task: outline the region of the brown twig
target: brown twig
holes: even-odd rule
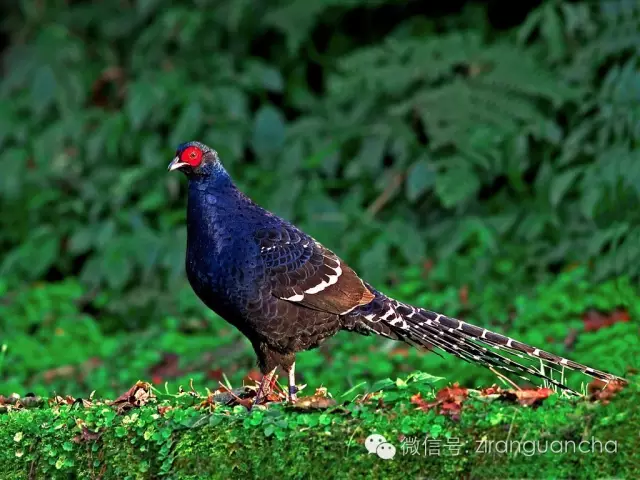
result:
[[[386,187],[380,195],[370,204],[366,211],[368,215],[375,216],[388,202],[393,196],[398,188],[404,180],[405,176],[405,172],[397,172],[392,178],[390,183]]]
[[[517,390],[521,390],[521,388],[510,379],[492,367],[488,368],[501,379],[512,386],[513,387]]]

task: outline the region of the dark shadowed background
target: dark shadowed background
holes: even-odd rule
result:
[[[163,384],[217,388],[219,381],[237,384],[248,373],[256,374],[253,352],[243,337],[202,305],[189,288],[184,272],[186,180],[165,170],[179,143],[198,139],[214,147],[240,187],[259,203],[294,222],[340,255],[370,282],[395,297],[510,334],[558,353],[622,375],[639,366],[640,269],[640,5],[630,0],[577,2],[549,1],[434,2],[382,0],[207,1],[129,0],[107,2],[26,0],[4,7],[1,23],[0,149],[0,392],[115,395],[140,378]],[[421,370],[473,387],[498,381],[491,372],[382,339],[341,334],[319,349],[299,356],[300,381],[314,388],[323,384],[339,393],[356,385]]]

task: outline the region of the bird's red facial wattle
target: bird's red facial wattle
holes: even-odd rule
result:
[[[202,162],[203,156],[203,152],[199,147],[195,146],[189,146],[179,153],[168,166],[168,170],[171,171],[184,167],[188,166],[192,168],[197,168]]]
[[[194,146],[190,146],[183,151],[180,156],[180,161],[188,164],[193,167],[197,167],[202,161],[203,153],[198,147]]]

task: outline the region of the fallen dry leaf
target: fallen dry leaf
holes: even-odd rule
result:
[[[318,387],[315,392],[313,396],[317,396],[318,397],[322,396],[323,397],[327,397],[328,395],[328,391],[326,387]]]
[[[361,404],[366,404],[370,402],[377,394],[379,392],[368,392],[363,395],[358,397],[355,401],[356,403]]]
[[[439,413],[450,416],[453,420],[458,420],[463,403],[468,396],[468,390],[459,386],[456,382],[453,386],[444,388],[438,391],[434,401],[428,401],[422,398],[420,393],[415,394],[410,399],[410,403],[417,405],[419,410],[427,411],[435,407],[439,407]]]
[[[429,407],[429,402],[422,398],[422,396],[420,392],[418,392],[410,397],[410,403],[416,405],[419,409],[423,410],[427,410],[431,407]]]
[[[59,395],[55,396],[49,400],[49,404],[52,406],[56,406],[71,405],[75,402],[75,398],[69,395],[67,395],[63,397]]]
[[[498,386],[494,384],[494,385],[485,388],[481,390],[480,391],[480,395],[483,396],[488,396],[500,394],[503,390]]]
[[[24,397],[20,397],[19,395],[15,393],[7,397],[0,395],[0,412],[3,412],[11,410],[18,410],[24,408],[32,408],[40,406],[44,403],[44,400],[40,397],[33,394],[28,394]]]
[[[201,408],[214,406],[217,404],[222,404],[230,406],[240,405],[248,409],[251,408],[254,399],[257,393],[257,390],[247,386],[231,390],[221,383],[219,387],[214,394],[209,395],[205,401],[200,406]]]
[[[122,413],[132,408],[143,406],[152,401],[155,401],[155,395],[151,389],[151,385],[147,382],[139,381],[126,392],[121,395],[110,404],[117,407],[118,413]]]
[[[173,409],[173,407],[171,406],[158,406],[157,409],[158,414],[162,416],[164,416],[166,412]]]
[[[328,397],[324,395],[316,395],[300,398],[290,407],[296,410],[300,410],[304,411],[311,410],[322,410],[330,408],[336,406],[337,402],[332,398]]]
[[[440,390],[436,395],[436,400],[447,401],[454,401],[460,403],[468,397],[468,389],[460,387],[458,383],[454,383],[452,387],[446,387]]]
[[[528,388],[516,390],[511,389],[505,390],[498,386],[494,385],[493,386],[480,390],[480,397],[486,398],[489,397],[493,397],[493,399],[498,399],[512,402],[516,402],[524,406],[529,406],[538,405],[552,394],[556,392],[549,388]]]
[[[518,402],[519,403],[524,406],[528,406],[539,405],[544,400],[554,393],[553,389],[547,388],[531,388],[529,389],[524,389],[520,390],[510,391],[508,392],[515,394]]]
[[[468,389],[460,387],[457,383],[450,387],[446,387],[437,392],[436,397],[433,401],[425,400],[419,392],[410,398],[410,402],[415,405],[421,410],[426,411],[437,407],[440,414],[447,415],[453,419],[458,421],[460,415],[463,403],[466,401],[469,395]],[[555,392],[549,388],[533,388],[517,390],[504,390],[498,386],[494,385],[478,391],[479,397],[489,400],[504,400],[518,403],[524,406],[531,406],[539,404]]]
[[[588,385],[588,390],[590,394],[590,399],[593,401],[600,401],[604,404],[608,404],[612,398],[624,388],[625,383],[620,381],[612,381],[606,384],[601,380],[596,379]]]

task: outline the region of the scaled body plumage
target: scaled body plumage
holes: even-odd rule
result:
[[[180,145],[169,170],[181,169],[189,179],[186,270],[189,281],[195,292],[205,304],[238,329],[250,340],[257,355],[259,366],[265,377],[258,396],[265,394],[277,366],[289,373],[290,397],[295,398],[294,371],[295,353],[315,347],[341,329],[367,335],[372,333],[403,341],[418,347],[437,347],[464,360],[520,376],[535,375],[563,389],[569,388],[551,374],[559,369],[573,369],[607,382],[619,377],[568,360],[510,338],[450,317],[399,302],[386,296],[361,280],[351,268],[332,252],[290,223],[260,207],[238,190],[221,164],[215,151],[197,141]],[[539,369],[526,363],[527,358],[546,368]]]

